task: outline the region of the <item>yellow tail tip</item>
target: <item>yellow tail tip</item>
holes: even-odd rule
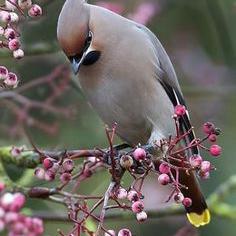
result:
[[[190,223],[196,227],[204,226],[205,225],[209,223],[210,221],[210,217],[211,219],[210,213],[208,209],[205,209],[200,215],[194,212],[188,213],[187,212],[187,217]]]

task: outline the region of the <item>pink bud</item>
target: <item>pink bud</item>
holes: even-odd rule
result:
[[[5,29],[4,33],[4,37],[10,40],[14,39],[16,37],[16,33],[15,30],[11,29],[13,28],[8,28],[6,29]]]
[[[170,172],[170,168],[168,164],[166,163],[161,163],[159,167],[159,169],[160,173],[164,174],[168,174]]]
[[[118,236],[132,236],[132,234],[130,230],[128,229],[122,229],[118,232]]]
[[[7,0],[5,0],[5,5],[6,9],[13,11],[16,10],[17,0],[11,0],[11,2],[10,2]],[[12,4],[13,3],[15,4]]]
[[[14,12],[10,12],[11,22],[16,23],[19,21],[19,17],[18,14],[17,14]]]
[[[11,20],[10,13],[6,11],[0,11],[0,21],[5,22],[3,23],[7,23]]]
[[[211,163],[208,161],[204,161],[201,163],[201,167],[200,168],[202,172],[209,172],[211,169]]]
[[[71,179],[72,177],[70,173],[65,173],[67,172],[63,173],[60,177],[60,180],[63,184],[68,183]]]
[[[33,5],[32,6],[30,9],[29,8],[28,15],[33,18],[35,17],[38,17],[42,15],[42,9],[39,5],[35,4]]]
[[[206,122],[205,124],[204,122],[203,129],[204,133],[209,134],[213,133],[215,129],[215,128],[214,124],[210,122]]]
[[[2,207],[6,210],[8,210],[9,206],[13,203],[14,199],[14,197],[12,193],[6,193],[1,197],[0,202]]]
[[[0,208],[0,219],[2,219],[5,215],[5,211],[1,206]]]
[[[54,159],[50,158],[45,158],[43,161],[43,166],[46,170],[51,168],[52,167],[54,163]]]
[[[199,155],[194,155],[190,157],[189,161],[192,167],[200,167],[200,166],[202,162],[202,157]]]
[[[14,200],[10,207],[10,211],[17,212],[22,208],[25,203],[26,199],[24,195],[21,193],[16,193],[13,195],[14,199]]]
[[[7,224],[15,222],[19,220],[19,214],[15,212],[7,212],[5,215],[5,221]]]
[[[176,203],[182,203],[184,199],[184,195],[180,192],[178,192],[178,193],[174,195],[174,199]]]
[[[15,50],[19,49],[20,45],[20,44],[19,40],[15,38],[15,39],[10,40],[8,44],[8,46],[11,51],[15,51]]]
[[[53,181],[55,178],[55,174],[52,170],[51,172],[50,169],[45,172],[45,176],[44,177],[46,181]]]
[[[5,188],[5,183],[4,182],[0,182],[0,192],[4,190]]]
[[[36,168],[34,173],[37,178],[42,180],[43,178],[44,180],[45,174],[45,170],[41,168]]]
[[[214,144],[214,146],[213,144],[210,148],[210,153],[211,155],[216,157],[217,156],[221,155],[222,149],[219,145]]]
[[[184,207],[190,207],[192,204],[192,199],[187,197],[183,199],[182,203]]]
[[[64,171],[68,172],[72,171],[74,167],[74,163],[73,160],[69,159],[65,159],[62,165]]]
[[[186,109],[184,105],[179,105],[175,106],[175,107],[174,111],[177,116],[182,116],[186,113]]]
[[[18,0],[18,4],[21,9],[23,9],[23,10],[28,8],[31,7],[32,3],[32,0]]]
[[[7,77],[4,81],[4,82],[7,86],[15,88],[16,87],[18,83],[18,79],[16,75],[17,74],[15,74],[11,72],[9,72]]]
[[[16,59],[20,59],[24,57],[24,51],[22,49],[18,49],[14,51],[13,52],[13,57]]]
[[[127,196],[127,191],[123,188],[119,188],[117,191],[116,195],[118,199],[125,199]]]
[[[210,176],[210,172],[204,172],[200,171],[199,173],[199,177],[204,180],[208,179]]]
[[[21,155],[21,154],[23,150],[23,148],[21,147],[17,147],[13,146],[11,150],[11,154],[13,157],[17,157],[17,156]]]
[[[115,236],[115,231],[114,230],[108,230],[108,233],[106,232],[104,236]],[[110,233],[108,234],[108,233]]]
[[[216,142],[217,140],[217,136],[215,134],[211,134],[208,138],[209,141],[212,142]]]
[[[143,211],[144,207],[144,203],[141,201],[137,201],[133,203],[131,207],[133,212],[135,213],[139,213],[139,212]]]
[[[133,153],[133,155],[136,161],[137,159],[137,161],[144,160],[146,158],[146,154],[145,150],[141,148],[137,148]]]
[[[159,174],[158,181],[161,185],[166,185],[170,183],[170,177],[166,174],[161,174],[160,176]]]
[[[2,66],[0,66],[0,81],[3,80],[5,80],[6,79],[8,75],[8,71],[6,67]]]
[[[147,215],[145,211],[142,211],[136,214],[137,221],[138,220],[140,222],[142,222],[146,220],[147,219]]]
[[[138,193],[134,190],[130,190],[127,195],[127,199],[132,202],[138,201],[139,197],[138,198]]]

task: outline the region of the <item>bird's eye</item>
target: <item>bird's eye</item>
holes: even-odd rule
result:
[[[100,57],[101,53],[100,51],[92,51],[88,53],[84,59],[82,64],[86,66],[94,64]]]

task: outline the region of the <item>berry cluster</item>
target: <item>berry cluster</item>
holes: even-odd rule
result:
[[[13,57],[17,59],[24,57],[24,52],[21,47],[20,38],[20,34],[17,29],[17,26],[19,22],[20,18],[20,16],[25,16],[27,11],[28,16],[29,16],[33,18],[38,17],[42,15],[42,10],[40,6],[36,4],[32,4],[32,0],[5,0],[5,6],[0,8],[0,48],[2,47],[7,48],[11,51],[13,52]]]
[[[22,193],[16,192],[17,193],[4,192],[5,186],[3,183],[0,183],[0,193],[2,192],[0,196],[0,232],[7,230],[9,236],[19,236],[23,235],[32,236],[39,236],[43,234],[44,229],[42,220],[38,218],[33,218],[23,215],[20,211],[23,207],[26,201],[25,197]]]
[[[74,168],[74,164],[73,160],[66,158],[61,160],[57,160],[50,157],[45,157],[43,160],[43,168],[40,168],[40,167],[35,170],[35,176],[40,179],[43,179],[47,181],[53,181],[58,173],[59,177],[60,175],[60,180],[62,184],[66,184],[67,183],[71,180],[72,176],[72,174],[71,174]]]
[[[7,68],[3,66],[0,66],[0,88],[13,88],[17,87],[19,81],[15,73],[9,72]]]

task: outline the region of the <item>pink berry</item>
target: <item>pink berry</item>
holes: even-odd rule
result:
[[[13,52],[13,57],[16,59],[20,59],[24,57],[24,51],[22,49],[18,49],[14,51]]]
[[[133,155],[136,161],[137,159],[137,161],[144,160],[146,157],[146,153],[144,149],[142,148],[137,148],[133,153]]]
[[[68,183],[71,179],[72,177],[70,173],[64,172],[66,173],[64,173],[60,176],[60,180],[63,184]]]
[[[6,67],[2,66],[0,66],[0,81],[3,80],[5,80],[6,79],[8,75],[8,71]]]
[[[3,23],[8,23],[11,19],[10,13],[6,11],[0,11],[0,21],[5,22]]]
[[[192,199],[187,197],[183,199],[182,203],[184,207],[190,207],[192,204]]]
[[[138,193],[134,190],[130,190],[127,195],[127,198],[130,202],[134,202],[139,200]]]
[[[23,148],[21,147],[17,147],[13,146],[11,150],[11,155],[14,157],[20,156],[23,150]]]
[[[158,181],[161,185],[166,185],[170,183],[170,177],[166,174],[161,174],[160,176],[159,174]]]
[[[160,173],[164,174],[168,174],[170,172],[170,168],[168,164],[166,163],[161,163],[159,167],[159,169]]]
[[[19,214],[15,212],[7,212],[5,215],[5,221],[7,224],[15,222],[19,220]]]
[[[1,205],[4,209],[4,210],[8,210],[8,209],[13,202],[14,200],[14,195],[11,193],[6,193],[1,197],[0,201]]]
[[[219,145],[213,144],[210,148],[210,153],[211,155],[216,157],[217,156],[221,155],[222,149]]]
[[[174,195],[174,199],[176,203],[182,203],[182,202],[184,199],[184,195],[180,192],[179,192]]]
[[[17,86],[18,82],[18,78],[17,78],[16,74],[15,74],[11,72],[9,72],[7,77],[4,81],[5,84],[10,87],[14,87],[13,88]]]
[[[209,141],[212,142],[216,142],[217,140],[217,136],[215,134],[211,134],[208,138]]]
[[[211,169],[211,163],[208,161],[203,161],[201,164],[200,170],[205,173],[205,172],[209,172]]]
[[[17,212],[24,206],[26,200],[25,196],[21,193],[16,193],[13,195],[14,199],[14,200],[10,207],[10,211]]]
[[[200,167],[202,162],[202,157],[199,155],[194,155],[190,157],[189,161],[192,167]]]
[[[142,211],[136,214],[137,221],[138,220],[140,222],[142,222],[146,220],[147,218],[147,213],[144,211]]]
[[[5,188],[5,183],[1,182],[0,183],[0,192],[4,190]]]
[[[43,178],[44,180],[45,174],[45,170],[41,168],[36,168],[34,173],[37,178],[42,180]]]
[[[125,199],[127,196],[127,191],[123,188],[119,188],[117,191],[116,195],[118,199]]]
[[[45,172],[45,176],[44,177],[46,181],[53,181],[55,178],[55,173],[51,171],[49,170],[51,169],[48,170]]]
[[[107,231],[104,236],[115,236],[115,231],[113,230],[108,230],[108,234]]]
[[[186,113],[186,109],[184,105],[179,105],[175,106],[175,107],[174,111],[177,116],[182,116]]]
[[[143,211],[144,207],[144,203],[141,201],[137,201],[133,203],[131,207],[133,212],[135,213],[139,213],[139,212]]]
[[[69,159],[65,159],[62,165],[64,171],[69,172],[71,172],[72,171],[74,167],[74,163],[73,160]]]
[[[4,33],[4,37],[10,40],[14,39],[16,37],[16,33],[15,30],[11,29],[13,28],[8,28],[6,29],[5,29]]]
[[[130,230],[128,229],[122,229],[118,232],[118,236],[132,236],[132,234]]]
[[[15,50],[19,49],[20,45],[20,44],[19,40],[15,38],[15,39],[10,40],[8,44],[8,46],[11,51],[15,51]]]
[[[199,177],[204,180],[208,179],[210,176],[210,172],[204,172],[200,171],[199,173]]]
[[[30,9],[29,8],[28,15],[33,18],[35,17],[38,17],[42,15],[42,9],[39,5],[35,4],[33,5],[32,6]]]
[[[10,12],[11,22],[16,23],[19,21],[19,17],[18,14],[17,14],[14,12]]]
[[[45,158],[43,161],[43,166],[46,170],[51,168],[52,167],[54,163],[54,159],[50,158]]]
[[[215,129],[215,128],[214,124],[210,122],[206,122],[205,124],[204,122],[203,129],[204,133],[209,134],[213,133]]]

